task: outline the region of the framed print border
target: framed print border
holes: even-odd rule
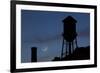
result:
[[[71,69],[84,68],[97,67],[97,7],[92,5],[85,5],[71,4],[67,4],[55,3],[51,3],[39,2],[25,1],[11,1],[11,35],[10,40],[11,38],[11,45],[10,43],[11,49],[11,62],[10,60],[11,67],[10,65],[11,72],[21,72],[36,71],[51,70],[66,69]],[[48,67],[33,68],[27,68],[17,69],[16,66],[16,9],[17,5],[29,5],[44,6],[59,7],[63,7],[61,8],[65,7],[74,8],[78,8],[93,9],[94,11],[94,49],[95,47],[94,52],[94,64],[84,65],[80,65],[66,66],[62,66]]]

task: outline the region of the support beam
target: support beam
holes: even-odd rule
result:
[[[71,53],[71,42],[69,42],[69,56]]]
[[[61,56],[61,60],[63,58],[63,54],[64,44],[64,39],[63,37],[62,46]]]

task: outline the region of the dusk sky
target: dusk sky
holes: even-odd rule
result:
[[[58,57],[61,55],[62,43],[63,24],[63,19],[70,15],[71,16],[75,19],[77,20],[76,26],[77,28],[78,38],[77,36],[78,46],[80,47],[84,47],[90,45],[90,14],[88,13],[84,13],[68,12],[59,12],[43,11],[26,10],[21,10],[21,62],[30,62],[31,60],[31,47],[37,47],[37,60],[38,62],[45,61],[50,61],[55,57],[57,56]]]

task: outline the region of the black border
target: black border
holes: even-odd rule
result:
[[[11,24],[11,25],[10,29],[11,27],[10,31],[11,35],[10,33],[10,49],[11,47],[10,53],[11,51],[10,57],[11,57],[10,62],[11,66],[10,64],[10,69],[11,73],[16,72],[22,72],[37,71],[52,70],[67,69],[71,69],[84,68],[97,67],[97,6],[89,5],[84,5],[72,4],[68,4],[54,3],[40,2],[26,1],[11,1],[11,10],[10,8],[11,12],[11,22],[10,20]],[[26,5],[34,5],[47,6],[64,7],[80,8],[94,9],[94,49],[95,47],[94,54],[94,64],[88,65],[82,65],[68,66],[62,66],[52,67],[38,68],[30,68],[20,69],[16,69],[16,6],[17,4]]]

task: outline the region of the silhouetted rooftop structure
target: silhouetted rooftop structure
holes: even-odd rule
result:
[[[71,54],[60,59],[58,58],[60,57],[56,57],[51,61],[59,61],[57,60],[61,61],[74,60],[85,60],[90,59],[90,46],[86,46],[88,47],[82,47],[76,48],[74,52]]]
[[[90,47],[88,45],[87,47],[83,47],[77,48],[76,49],[73,53],[61,59],[64,60],[83,60],[90,59]]]
[[[55,61],[60,61],[61,60],[60,57],[56,57],[52,60]]]

